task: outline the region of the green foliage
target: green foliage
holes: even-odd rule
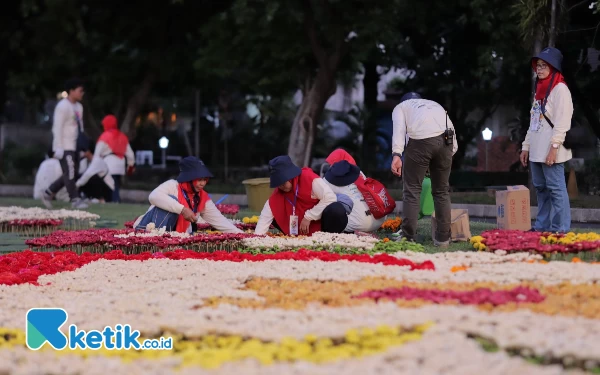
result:
[[[44,159],[45,150],[45,146],[41,146],[24,147],[12,142],[7,142],[2,153],[2,173],[7,179],[11,179],[15,177],[29,181],[33,181],[34,171]]]

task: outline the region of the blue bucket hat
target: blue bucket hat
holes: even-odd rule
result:
[[[407,100],[416,99],[422,99],[421,95],[415,92],[411,92],[404,94],[401,98],[400,103],[401,103]]]
[[[329,169],[325,175],[326,180],[333,185],[338,187],[347,186],[355,182],[358,178],[360,174],[360,167],[350,164],[347,160],[343,160],[336,163]]]
[[[189,156],[182,159],[179,163],[180,173],[177,178],[177,182],[182,183],[186,182],[190,182],[197,179],[208,178],[212,178],[213,176],[202,160],[199,159],[193,156]]]
[[[270,188],[275,188],[292,179],[300,175],[302,171],[299,167],[294,164],[289,156],[285,155],[276,157],[269,161],[270,183]]]
[[[535,70],[535,64],[538,59],[540,59],[544,61],[550,65],[559,72],[562,73],[562,66],[563,56],[560,50],[552,47],[547,47],[535,56],[533,57],[531,61]]]

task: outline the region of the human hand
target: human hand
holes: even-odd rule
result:
[[[527,167],[529,155],[529,151],[522,151],[520,155],[520,160],[523,167]]]
[[[558,150],[558,149],[551,147],[551,148],[546,158],[546,164],[549,166],[553,165],[556,161]]]
[[[185,206],[181,212],[181,215],[188,221],[194,223],[197,221],[197,217],[195,213],[190,209],[186,207]]]
[[[394,156],[393,159],[391,166],[392,173],[397,176],[400,177],[402,173],[402,161],[400,157],[398,156]]]
[[[299,228],[299,232],[302,234],[308,234],[309,232],[310,225],[311,221],[305,218],[303,218]]]
[[[128,167],[127,172],[127,176],[132,176],[135,171],[135,166],[133,165],[129,166]]]
[[[62,149],[56,149],[53,156],[56,159],[61,160],[63,158],[64,154],[64,150]]]

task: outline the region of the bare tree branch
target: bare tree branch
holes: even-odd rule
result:
[[[573,9],[577,7],[585,4],[589,4],[590,2],[590,0],[584,0],[578,3],[573,5],[574,6],[569,7],[567,11],[569,12]]]
[[[311,0],[303,0],[304,12],[304,27],[308,37],[312,51],[320,67],[323,68],[328,69],[329,67],[325,50],[319,41],[317,33],[317,28],[314,16],[314,12],[312,6]]]

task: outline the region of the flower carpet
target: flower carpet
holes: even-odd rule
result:
[[[600,265],[579,258],[557,261],[547,258],[547,252],[594,253],[597,239],[593,233],[560,235],[490,230],[472,239],[473,251],[427,253],[422,245],[381,240],[376,236],[317,233],[311,237],[254,236],[250,233],[233,235],[218,233],[175,234],[151,227],[150,231],[111,229],[61,230],[28,241],[29,250],[0,255],[0,374],[350,374],[588,374],[600,372]],[[65,308],[69,320],[60,328],[65,334],[72,323],[80,330],[98,330],[127,323],[140,332],[140,340],[170,337],[174,343],[168,350],[78,349],[55,350],[47,344],[35,352],[27,347],[25,317],[29,308]]]

